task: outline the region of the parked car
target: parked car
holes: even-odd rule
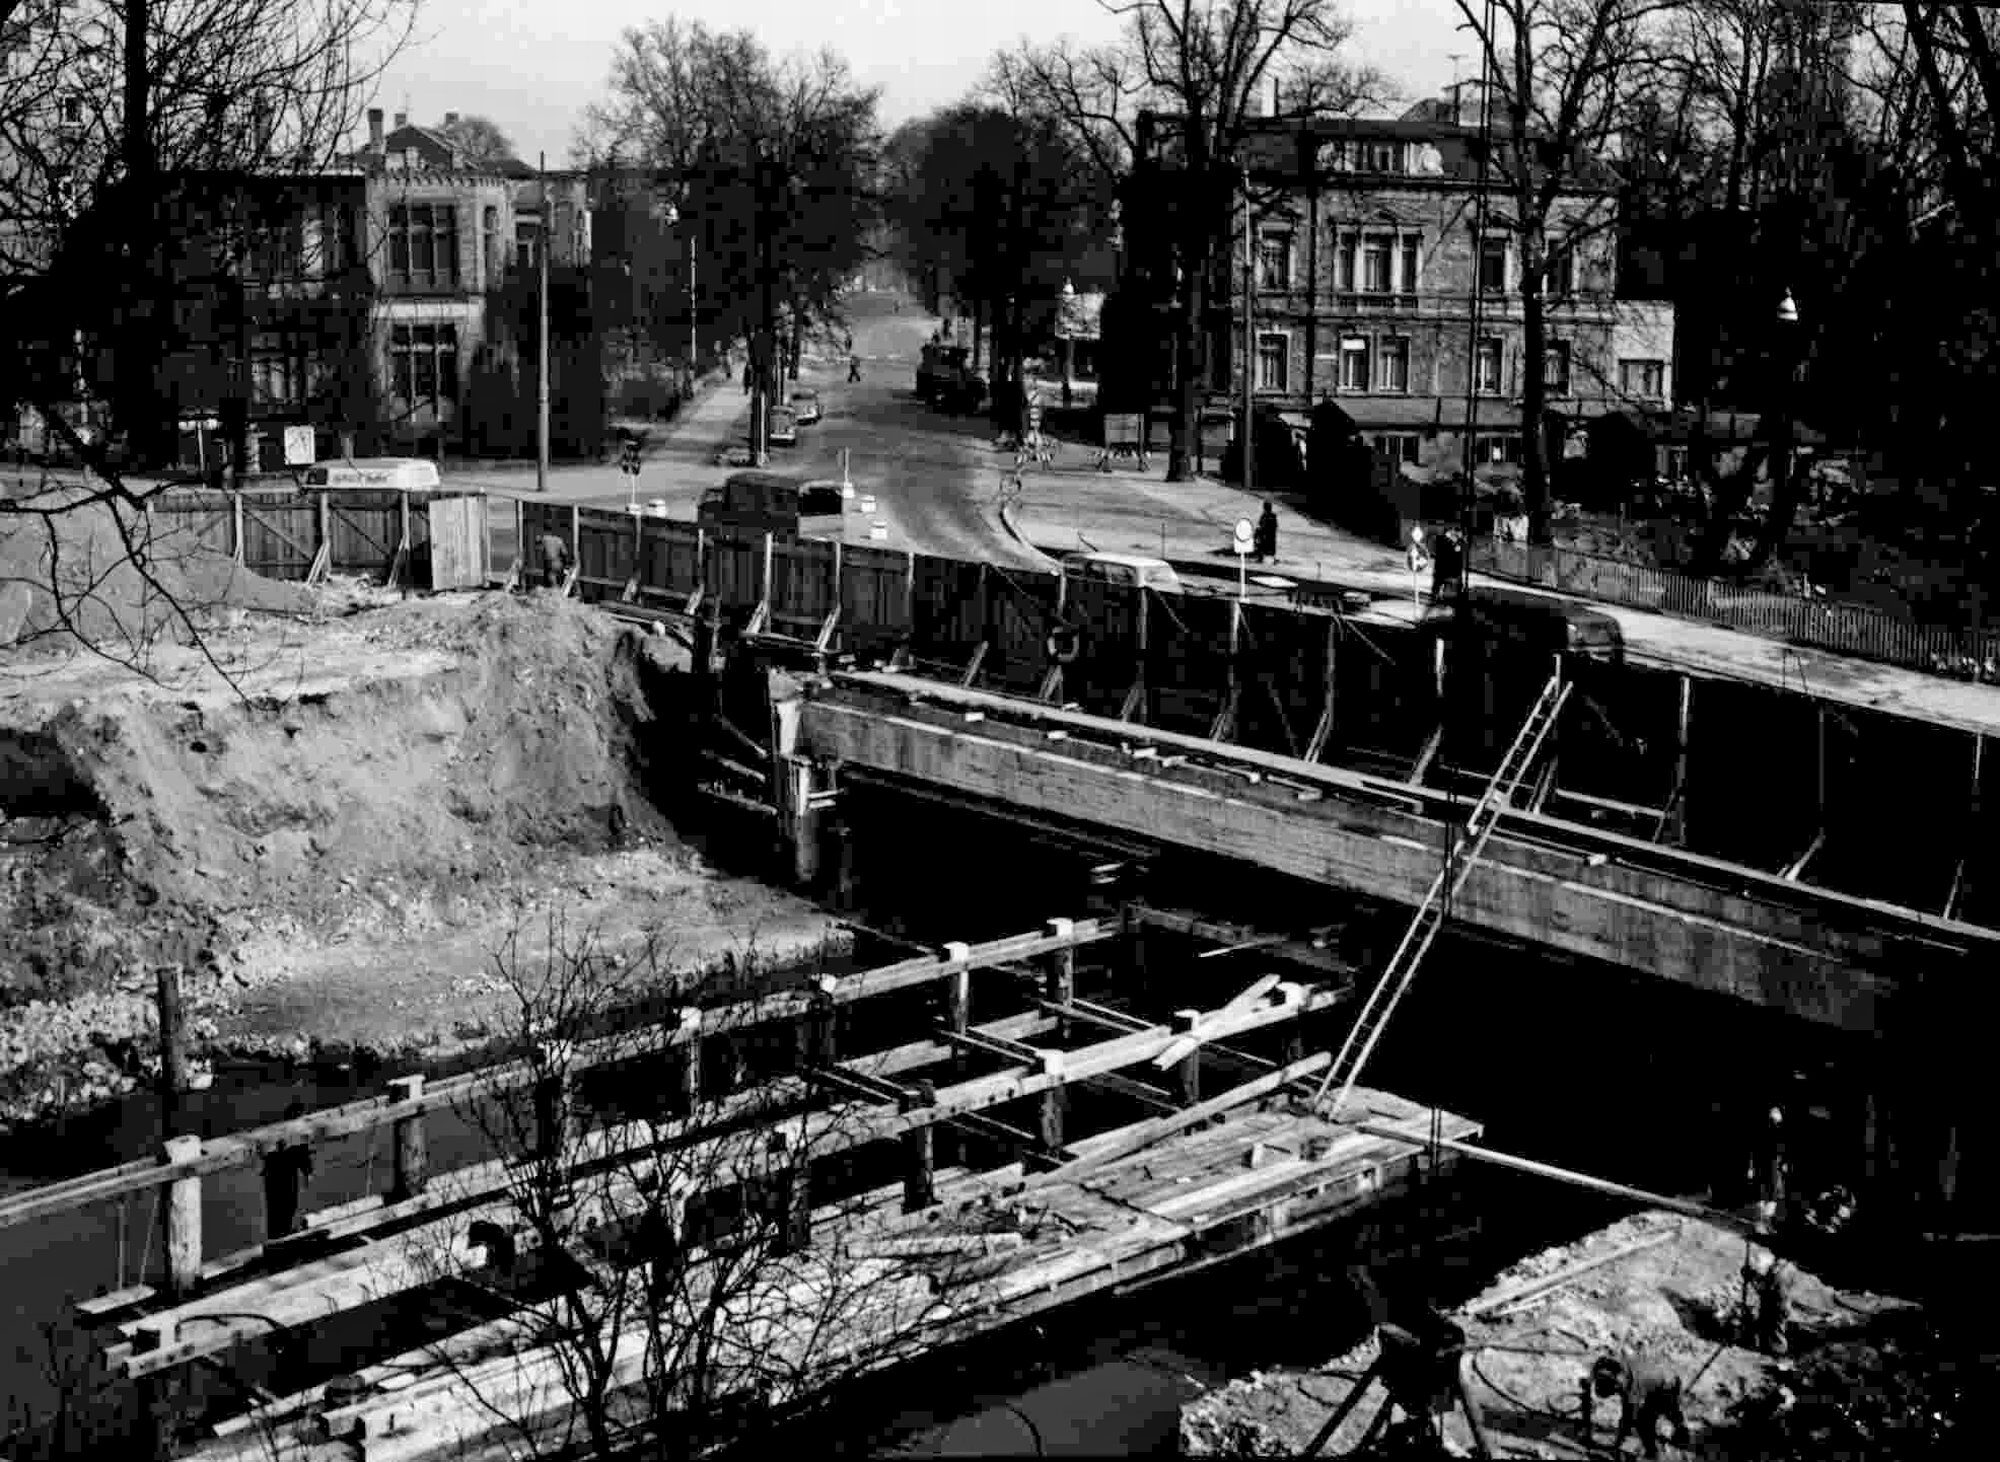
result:
[[[774,406],[770,409],[768,427],[768,441],[771,446],[796,446],[797,440],[798,417],[790,406]]]
[[[798,527],[801,536],[840,537],[844,532],[846,501],[841,483],[837,481],[817,480],[804,484],[800,489],[798,501]]]
[[[926,344],[922,350],[916,378],[917,393],[927,403],[948,411],[972,412],[977,410],[988,392],[986,379],[970,367],[968,347],[942,344]]]
[[[1147,556],[1102,552],[1067,554],[1061,562],[1064,576],[1074,580],[1141,586],[1167,592],[1183,592],[1185,586],[1177,571],[1164,560]]]
[[[801,387],[793,390],[791,404],[799,426],[819,424],[822,418],[822,409],[817,389],[810,387]]]

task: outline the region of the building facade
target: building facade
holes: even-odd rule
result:
[[[1524,379],[1521,238],[1500,188],[1489,189],[1485,229],[1479,228],[1477,129],[1460,120],[1455,103],[1426,103],[1397,119],[1271,123],[1253,131],[1240,157],[1256,199],[1247,271],[1240,210],[1210,284],[1205,385],[1217,408],[1239,403],[1247,369],[1255,399],[1299,421],[1317,402],[1332,400],[1377,450],[1405,462],[1449,468],[1462,460],[1469,402],[1477,404],[1476,461],[1512,460],[1519,453]],[[1608,175],[1603,189],[1581,189],[1559,198],[1549,220],[1552,263],[1544,292],[1547,400],[1552,419],[1573,426],[1614,407],[1661,407],[1672,401],[1673,318],[1671,305],[1617,297],[1614,195]],[[1157,405],[1171,400],[1172,264],[1158,255],[1172,232],[1147,217],[1174,193],[1176,167],[1171,118],[1149,118],[1141,130],[1128,211],[1129,253],[1120,288],[1138,297],[1108,317],[1126,322],[1121,354],[1149,363],[1143,389]]]

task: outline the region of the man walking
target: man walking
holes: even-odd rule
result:
[[[1254,543],[1255,549],[1253,557],[1260,563],[1270,560],[1275,561],[1277,553],[1278,522],[1273,503],[1267,499],[1264,503],[1255,531]]]
[[[1680,1378],[1654,1357],[1629,1354],[1601,1355],[1581,1384],[1583,1420],[1587,1439],[1595,1441],[1595,1401],[1616,1397],[1620,1405],[1620,1422],[1613,1450],[1621,1452],[1626,1439],[1636,1428],[1645,1457],[1659,1457],[1657,1429],[1662,1420],[1669,1424],[1673,1445],[1684,1450],[1691,1444],[1683,1409],[1683,1388]]]

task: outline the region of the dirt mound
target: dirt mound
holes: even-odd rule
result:
[[[230,555],[204,543],[183,517],[159,518],[153,525],[139,509],[86,500],[81,490],[52,486],[17,494],[0,520],[0,646],[16,653],[73,650],[85,645],[133,664],[149,663],[158,646],[186,646],[210,628],[239,621],[245,613],[311,618],[319,609],[318,598],[305,586],[266,579],[239,566]]]
[[[1776,1359],[1738,1344],[1745,1242],[1725,1229],[1663,1213],[1642,1213],[1569,1245],[1531,1256],[1498,1277],[1485,1293],[1494,1300],[1595,1258],[1610,1258],[1557,1285],[1485,1314],[1476,1302],[1458,1317],[1470,1341],[1464,1377],[1498,1455],[1572,1459],[1608,1447],[1617,1427],[1616,1402],[1598,1403],[1593,1438],[1585,1438],[1578,1388],[1594,1357],[1613,1350],[1644,1356],[1682,1381],[1694,1455],[1739,1458],[1843,1456],[1893,1458],[1948,1454],[1954,1416],[1979,1383],[1951,1358],[1914,1305],[1836,1288],[1794,1267],[1790,1355]],[[1316,1372],[1272,1371],[1238,1380],[1182,1410],[1183,1455],[1296,1455],[1365,1372],[1375,1352],[1366,1345]],[[1383,1398],[1378,1386],[1332,1438],[1326,1455],[1343,1455],[1361,1442]],[[1472,1436],[1456,1411],[1444,1423],[1448,1447],[1469,1455]]]
[[[202,671],[191,651],[165,658],[152,684],[86,660],[59,674],[13,666],[0,671],[0,917],[13,933],[0,949],[0,1063],[30,1054],[19,1015],[35,1002],[67,1002],[64,1018],[83,1019],[74,998],[108,991],[143,998],[159,962],[182,964],[196,989],[251,985],[281,974],[288,955],[369,938],[386,941],[456,908],[483,926],[501,903],[516,917],[551,864],[674,841],[646,789],[662,772],[653,697],[678,653],[672,646],[572,603],[484,596],[414,601],[274,639],[269,627],[217,632],[206,645],[236,684]],[[91,1013],[81,1034],[106,1051],[145,1035],[144,1005]],[[15,1084],[50,1084],[28,1071]]]

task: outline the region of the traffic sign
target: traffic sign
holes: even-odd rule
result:
[[[309,426],[288,426],[284,428],[283,447],[285,466],[292,467],[314,465],[316,460],[315,430]]]
[[[1237,520],[1234,531],[1233,548],[1238,555],[1248,555],[1253,551],[1254,537],[1254,526],[1248,518]]]

